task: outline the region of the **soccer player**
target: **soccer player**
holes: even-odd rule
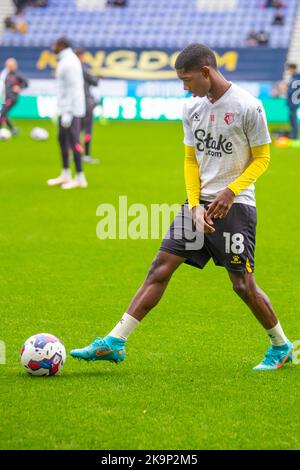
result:
[[[10,110],[14,107],[18,100],[21,90],[28,87],[28,82],[24,75],[18,71],[18,64],[15,58],[8,58],[5,63],[5,68],[1,74],[1,80],[3,83],[3,99],[4,103],[2,107],[0,118],[0,128],[6,124],[14,136],[18,134],[18,130],[12,123],[7,116]]]
[[[87,188],[87,182],[82,169],[82,148],[80,142],[81,119],[85,116],[86,109],[85,105],[84,86],[82,67],[78,58],[71,48],[69,40],[63,37],[54,42],[53,49],[57,55],[58,63],[56,73],[58,89],[59,133],[59,142],[61,150],[62,162],[63,169],[61,174],[58,178],[50,179],[47,182],[49,186],[60,186],[64,189],[83,188]],[[71,172],[69,165],[69,151],[70,147],[73,152],[74,160],[76,171],[76,178],[72,179]]]
[[[99,79],[91,74],[90,72],[84,64],[85,50],[81,48],[77,48],[75,52],[81,63],[82,64],[84,81],[85,98],[86,106],[86,113],[85,117],[81,121],[81,129],[84,133],[84,142],[85,154],[83,157],[83,161],[87,163],[91,163],[96,164],[100,161],[90,156],[90,150],[92,134],[93,126],[93,111],[96,105],[96,103],[93,97],[90,89],[93,85],[95,88],[98,84]]]
[[[287,105],[290,111],[289,115],[291,128],[291,138],[294,140],[298,140],[298,123],[297,112],[299,107],[299,103],[296,99],[296,94],[298,95],[300,93],[295,93],[298,88],[299,90],[300,79],[300,75],[297,71],[297,64],[287,64],[287,70],[289,74],[289,80],[287,94]],[[298,87],[295,87],[296,81],[298,81]]]
[[[215,264],[226,268],[234,290],[247,305],[270,338],[271,344],[260,364],[254,370],[276,370],[292,360],[292,344],[285,335],[269,299],[256,283],[254,275],[254,257],[256,222],[254,183],[269,165],[270,156],[269,147],[270,139],[264,110],[260,102],[238,86],[226,80],[219,72],[213,51],[201,44],[190,44],[178,55],[175,66],[179,78],[183,81],[184,88],[194,96],[188,99],[183,112],[185,155],[185,181],[188,200],[183,204],[181,212],[176,216],[167,234],[144,282],[132,300],[125,314],[109,334],[103,338],[97,338],[87,348],[71,350],[71,356],[87,360],[109,360],[117,363],[124,359],[126,340],[145,316],[160,300],[175,270],[184,262],[202,269],[211,257]],[[197,233],[203,233],[204,246],[191,249],[189,228],[193,221]],[[183,224],[184,236],[178,237],[178,228]]]

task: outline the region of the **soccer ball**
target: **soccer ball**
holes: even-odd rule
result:
[[[290,146],[290,142],[291,142],[289,138],[285,136],[282,136],[275,140],[275,146],[278,148],[288,148]]]
[[[33,128],[30,135],[32,139],[39,141],[44,141],[48,139],[49,138],[49,134],[47,130],[39,127],[34,127],[36,128]]]
[[[10,132],[11,131],[5,128],[1,128],[3,129],[0,129],[0,139],[1,141],[5,141],[9,140],[12,136],[12,133]]]
[[[63,367],[66,360],[66,353],[65,348],[58,338],[50,334],[42,333],[30,337],[24,344],[21,349],[21,362],[24,368],[29,374],[37,376],[55,376]]]

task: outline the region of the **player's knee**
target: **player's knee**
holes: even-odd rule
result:
[[[168,279],[170,275],[170,270],[166,261],[161,259],[158,255],[153,261],[147,276],[147,281],[153,283],[162,283],[168,280]]]
[[[238,295],[243,299],[248,299],[255,296],[257,293],[257,291],[255,283],[251,282],[245,277],[240,278],[233,281],[233,289],[237,295]]]
[[[246,282],[245,279],[241,278],[241,279],[234,280],[232,285],[234,292],[242,298],[244,299],[245,298],[248,296],[248,287]]]

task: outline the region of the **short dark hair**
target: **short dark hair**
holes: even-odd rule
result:
[[[209,66],[216,70],[218,69],[216,57],[213,51],[209,48],[203,44],[193,43],[184,48],[179,54],[175,62],[175,70],[183,69],[184,71],[188,71],[205,66]]]
[[[80,47],[79,47],[74,50],[76,51],[74,51],[77,56],[81,56],[86,53],[86,50],[84,48]]]
[[[292,68],[291,69],[297,70],[297,64],[293,63],[289,63],[285,66],[288,68]]]
[[[56,44],[63,48],[64,49],[71,47],[71,45],[70,40],[66,37],[64,36],[59,38],[55,41],[55,45]]]

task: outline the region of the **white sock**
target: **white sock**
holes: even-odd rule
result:
[[[121,319],[113,329],[108,335],[117,338],[127,340],[129,336],[139,324],[141,322],[136,319],[130,315],[126,313],[125,312],[123,316]]]
[[[63,169],[62,172],[61,176],[64,178],[71,178],[71,169]]]
[[[84,182],[86,181],[85,176],[83,172],[79,172],[81,173],[77,173],[76,176],[78,181],[80,182]]]
[[[287,343],[287,338],[284,333],[279,321],[278,321],[277,325],[274,327],[270,329],[266,329],[266,331],[270,339],[272,345],[275,346],[281,346]]]

